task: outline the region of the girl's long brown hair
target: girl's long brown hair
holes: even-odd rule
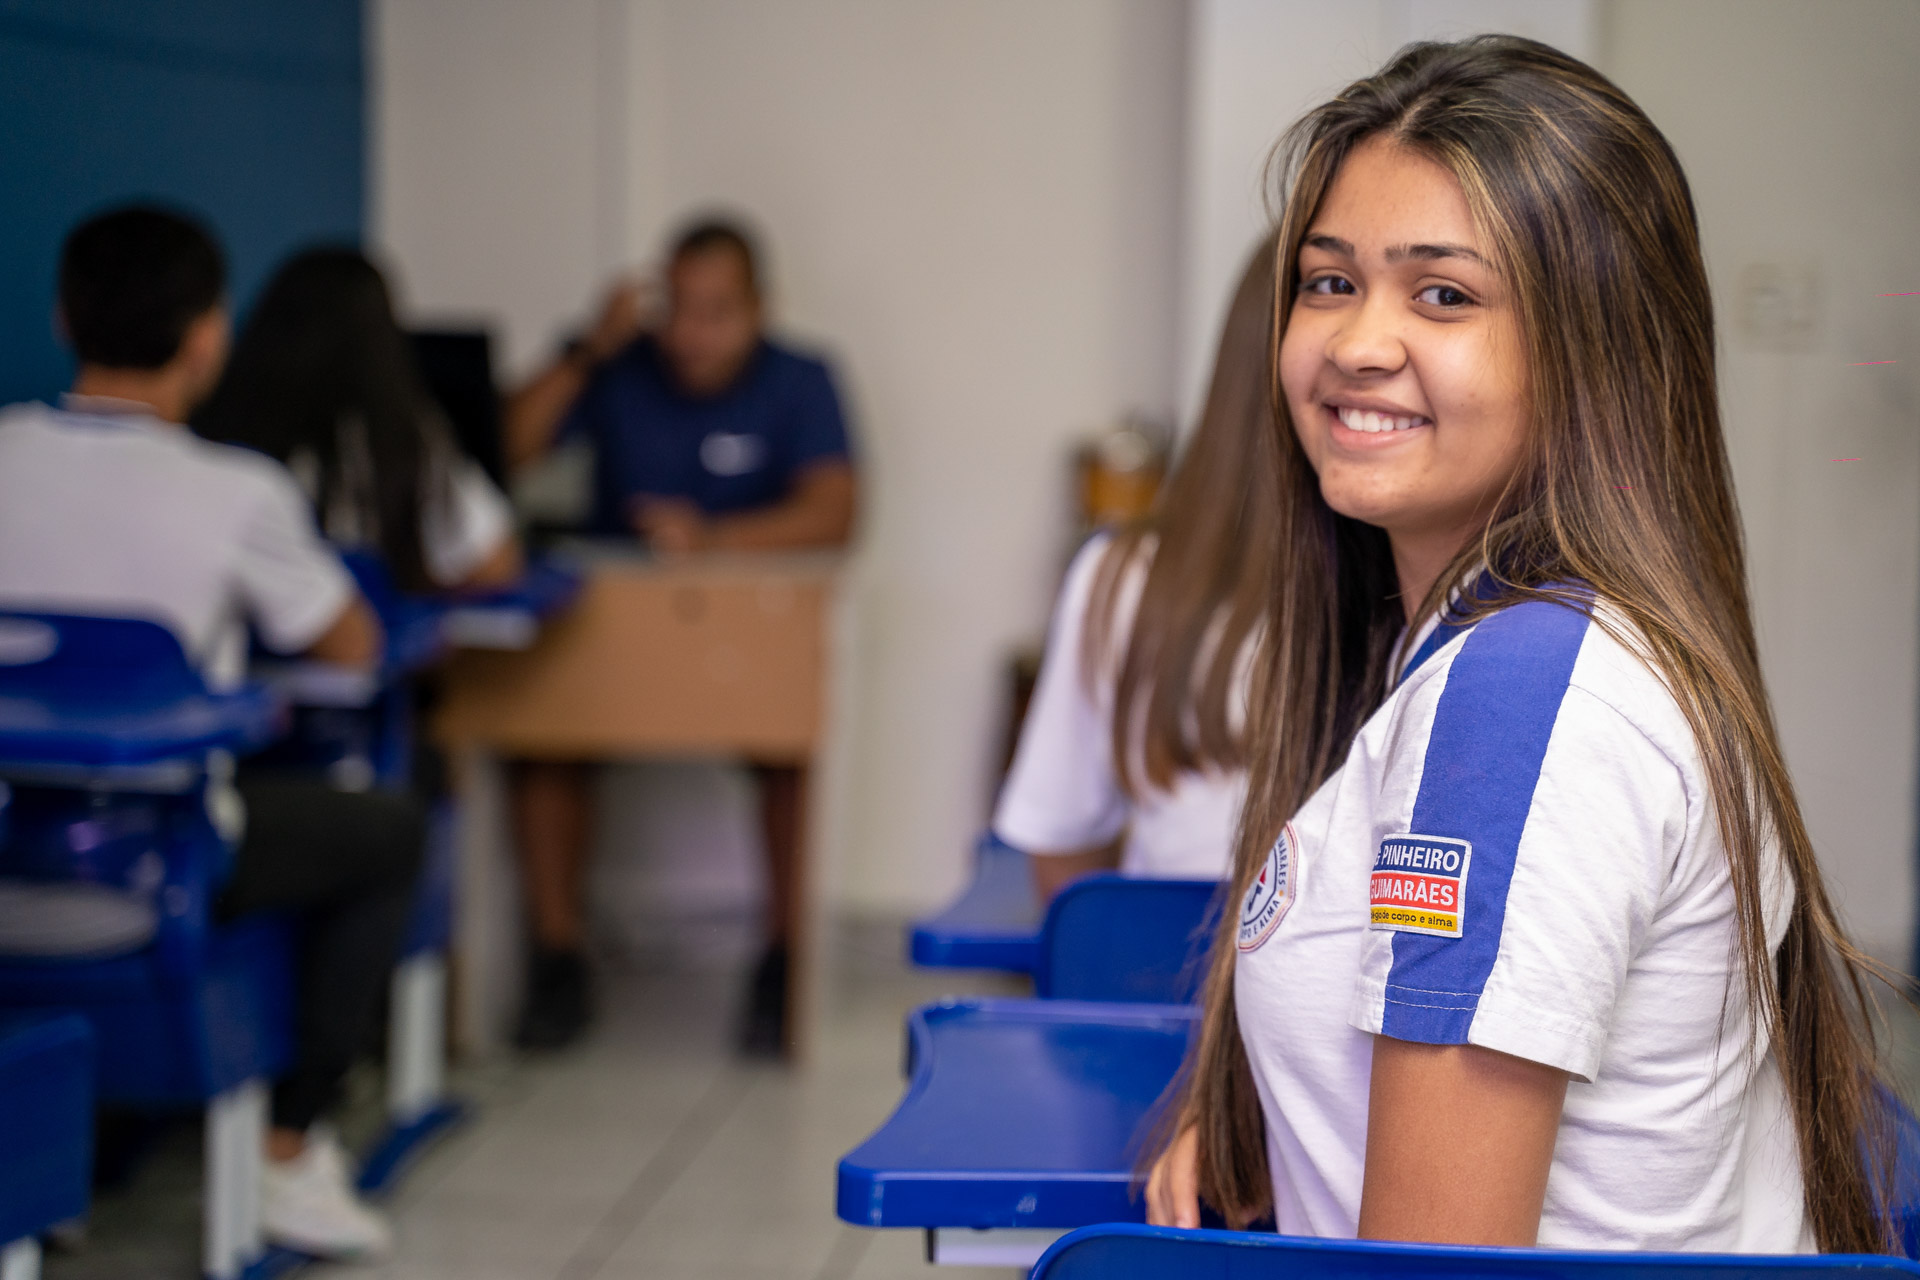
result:
[[[1082,658],[1087,673],[1114,670],[1112,749],[1119,779],[1131,795],[1145,784],[1166,789],[1176,774],[1211,767],[1236,770],[1246,765],[1246,726],[1240,722],[1242,653],[1249,636],[1263,621],[1281,535],[1273,502],[1275,437],[1268,369],[1274,313],[1274,241],[1269,235],[1250,257],[1227,313],[1204,407],[1175,471],[1168,479],[1150,516],[1119,530],[1105,551],[1090,594]],[[1150,549],[1151,556],[1123,653],[1115,623],[1129,570]]]
[[[1777,1053],[1798,1141],[1808,1219],[1822,1251],[1892,1249],[1883,1190],[1891,1185],[1891,1125],[1879,1084],[1866,972],[1881,973],[1841,934],[1787,773],[1763,685],[1747,595],[1743,544],[1719,418],[1710,295],[1690,192],[1671,146],[1630,98],[1591,68],[1535,41],[1486,35],[1454,44],[1416,44],[1297,123],[1275,155],[1286,193],[1275,255],[1279,282],[1270,372],[1299,282],[1298,253],[1311,220],[1346,156],[1363,140],[1382,137],[1440,163],[1455,177],[1516,301],[1529,365],[1532,430],[1528,456],[1479,540],[1465,547],[1420,607],[1424,618],[1475,561],[1491,566],[1501,590],[1477,615],[1531,598],[1562,598],[1555,584],[1584,580],[1625,624],[1614,629],[1665,682],[1690,724],[1711,789],[1736,904],[1736,970],[1728,998],[1749,1008],[1757,1046]],[[1385,535],[1330,510],[1295,435],[1284,398],[1275,386],[1278,545],[1252,711],[1254,756],[1230,902],[1238,901],[1277,829],[1341,763],[1360,725],[1385,699],[1389,650],[1403,620]],[[1245,1224],[1271,1204],[1261,1114],[1235,1013],[1231,911],[1214,945],[1203,1024],[1173,1118],[1198,1130],[1201,1194],[1233,1223]],[[1776,847],[1795,894],[1789,926],[1777,956],[1766,945],[1760,868]]]

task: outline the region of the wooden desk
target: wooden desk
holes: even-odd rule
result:
[[[465,651],[447,665],[433,736],[451,750],[463,792],[461,890],[456,943],[461,979],[455,1037],[470,1050],[499,1044],[518,995],[518,920],[497,766],[499,758],[614,759],[641,756],[723,756],[807,767],[818,749],[824,717],[830,612],[841,560],[838,555],[713,556],[665,563],[631,551],[579,548],[589,574],[578,602],[523,652]],[[796,922],[789,1009],[798,1042],[811,1001],[810,911],[802,904]],[[796,874],[801,904],[811,900],[804,839]]]

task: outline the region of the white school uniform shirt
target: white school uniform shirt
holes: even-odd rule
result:
[[[1103,535],[1090,539],[1073,560],[1059,596],[1043,662],[1010,772],[998,801],[991,827],[1003,841],[1036,857],[1101,847],[1127,832],[1119,869],[1129,875],[1157,878],[1221,879],[1228,873],[1246,783],[1244,771],[1208,770],[1177,774],[1165,790],[1143,782],[1138,796],[1128,798],[1116,770],[1111,731],[1115,685],[1114,670],[1101,671],[1090,683],[1082,659],[1089,598],[1110,539]],[[1112,636],[1129,636],[1152,552],[1149,544],[1128,565],[1114,595]],[[1244,722],[1245,661],[1238,686]]]
[[[428,459],[444,468],[444,484],[434,484],[424,475],[419,520],[423,564],[434,583],[444,587],[456,587],[491,557],[514,532],[512,505],[477,462],[460,451],[447,424],[436,414],[427,422]],[[320,516],[327,537],[337,545],[354,547],[378,545],[374,467],[365,421],[356,416],[341,423],[338,453],[343,483]],[[301,449],[290,457],[287,464],[311,502],[320,503],[320,462],[311,450]]]
[[[1278,1231],[1345,1238],[1356,1234],[1362,1187],[1373,1035],[1433,1044],[1478,1044],[1570,1073],[1538,1238],[1550,1248],[1810,1253],[1797,1145],[1779,1066],[1763,1029],[1751,1053],[1730,875],[1698,749],[1677,704],[1653,673],[1585,614],[1555,604],[1528,601],[1464,629],[1426,627],[1399,685],[1361,730],[1343,765],[1292,818],[1241,905],[1235,992],[1238,1021],[1262,1103]],[[1760,876],[1768,947],[1778,953],[1793,893],[1774,849]]]
[[[511,503],[477,462],[461,453],[449,459],[448,484],[442,501],[430,502],[422,510],[421,527],[425,567],[435,582],[448,587],[457,586],[491,557],[515,531]]]
[[[40,611],[148,618],[168,626],[213,688],[232,688],[243,678],[249,622],[275,651],[293,653],[311,646],[337,619],[356,593],[352,579],[316,531],[309,506],[287,469],[259,453],[210,442],[123,403],[71,398],[64,409],[27,403],[0,410],[0,605]]]

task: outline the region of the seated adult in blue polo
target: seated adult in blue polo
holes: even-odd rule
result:
[[[856,476],[849,435],[832,377],[824,361],[769,338],[758,257],[750,237],[736,224],[710,220],[690,225],[674,241],[667,261],[664,315],[649,317],[642,288],[628,283],[612,289],[591,332],[510,398],[505,415],[509,464],[524,467],[566,435],[585,435],[596,447],[593,529],[602,534],[635,534],[661,555],[840,546],[851,536],[856,500]],[[581,762],[524,761],[514,771],[511,797],[532,941],[526,1000],[516,1038],[524,1048],[555,1048],[575,1040],[591,1019],[584,945],[586,852],[592,825],[592,772]],[[741,1033],[744,1051],[777,1056],[786,1046],[785,998],[804,778],[794,766],[756,764],[769,885],[765,949],[751,979]]]

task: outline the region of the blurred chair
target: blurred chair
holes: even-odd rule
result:
[[[1906,1257],[1920,1260],[1920,1121],[1901,1099],[1883,1084],[1878,1087],[1878,1096],[1893,1124],[1894,1160],[1890,1186],[1885,1190],[1892,1212],[1894,1233]]]
[[[1078,1000],[1186,1004],[1198,1000],[1217,916],[1214,907],[1221,886],[1215,881],[1143,879],[1104,872],[1080,879],[1064,887],[1049,905],[1041,931],[1034,977],[1036,993],[1041,997]]]
[[[1880,1256],[1824,1255],[1795,1256],[1613,1253],[1423,1245],[1294,1237],[1252,1233],[1180,1230],[1129,1224],[1108,1224],[1076,1230],[1051,1246],[1032,1270],[1033,1280],[1308,1280],[1425,1280],[1443,1277],[1475,1277],[1490,1280],[1665,1280],[1835,1280],[1839,1277],[1920,1276],[1920,1267],[1905,1259]]]
[[[1071,882],[1043,910],[1036,898],[1026,855],[987,832],[977,842],[973,877],[957,898],[944,909],[909,926],[909,956],[922,967],[992,969],[1033,974],[1038,994],[1047,998],[1182,1003],[1195,999],[1204,974],[1219,884],[1211,881],[1161,880],[1102,873]]]
[[[417,745],[416,691],[412,680],[449,652],[448,609],[441,602],[400,592],[383,560],[367,551],[348,550],[341,557],[382,624],[385,645],[380,665],[368,672],[300,659],[256,658],[254,672],[289,701],[293,709],[291,731],[258,757],[262,766],[314,774],[342,790],[411,790]],[[430,820],[427,857],[407,933],[390,986],[387,1078],[388,1124],[362,1162],[358,1183],[363,1191],[384,1192],[428,1141],[467,1114],[465,1105],[447,1094],[445,1083],[446,965],[453,887],[451,849],[444,833],[451,821],[443,806]]]
[[[390,988],[386,1095],[388,1126],[364,1158],[357,1182],[362,1191],[375,1195],[389,1190],[407,1165],[435,1136],[465,1118],[470,1108],[448,1091],[446,1078],[447,954],[451,939],[455,857],[453,806],[441,802],[430,815],[427,852],[414,907]]]
[[[101,1100],[136,1108],[206,1107],[205,1271],[216,1280],[236,1278],[261,1255],[258,1197],[268,1080],[286,1065],[291,1051],[292,957],[288,930],[269,917],[215,924],[212,905],[230,864],[231,848],[213,820],[230,755],[260,744],[283,723],[279,703],[261,687],[211,694],[170,631],[152,621],[0,612],[0,777],[8,784],[4,846],[0,851],[0,1010],[73,1011],[88,1021],[98,1044],[98,1090]]]
[[[295,705],[294,731],[262,757],[263,763],[315,773],[350,791],[375,786],[398,791],[410,789],[417,746],[415,678],[457,647],[516,650],[530,647],[545,623],[571,606],[582,586],[581,573],[552,558],[535,559],[519,580],[506,586],[431,598],[403,594],[378,556],[350,550],[343,559],[382,622],[387,642],[382,664],[374,673],[349,672],[310,662],[262,661],[257,669]],[[358,1182],[364,1192],[384,1192],[429,1140],[465,1116],[468,1107],[446,1091],[447,954],[451,939],[455,868],[453,804],[441,801],[431,816],[426,864],[391,987],[387,1079],[388,1126],[363,1161]]]
[[[382,625],[385,645],[378,667],[368,670],[256,653],[252,672],[286,699],[294,710],[290,731],[258,756],[263,766],[317,773],[345,791],[378,786],[404,791],[410,783],[415,747],[414,692],[409,678],[438,662],[449,651],[444,607],[437,602],[399,592],[383,560],[365,551],[346,551],[341,556]]]
[[[39,1270],[39,1236],[55,1226],[85,1217],[89,1203],[94,1093],[94,1036],[85,1018],[70,1014],[49,1018],[12,1018],[0,1020],[0,1245],[0,1280],[35,1280]]]

